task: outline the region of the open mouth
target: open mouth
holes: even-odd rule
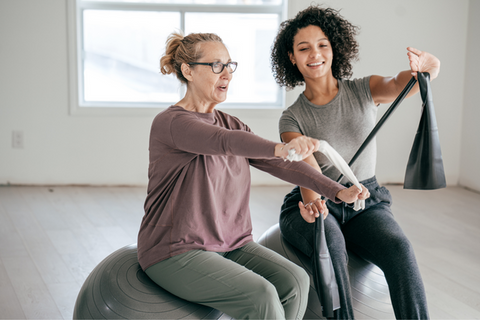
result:
[[[307,64],[307,66],[312,67],[314,67],[319,66],[324,64],[326,62],[315,62],[317,63],[313,63]]]

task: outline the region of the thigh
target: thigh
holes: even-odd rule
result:
[[[314,231],[315,233],[314,223],[309,223],[304,220],[297,205],[292,204],[283,210],[280,219],[280,229],[284,238],[296,248],[306,255],[310,257],[313,255],[314,242]],[[324,221],[325,233],[327,243],[331,256],[342,256],[342,260],[346,255],[345,242],[340,225],[337,219],[331,212],[342,210],[337,208],[339,206],[329,206],[329,213]]]
[[[395,219],[388,205],[379,204],[370,208],[344,225],[343,230],[347,244],[348,249],[352,250],[366,260],[378,265],[382,269],[387,264],[403,259],[403,252],[410,256],[411,245],[400,226]]]
[[[285,239],[296,248],[306,255],[311,257],[313,253],[314,225],[315,224],[306,222],[301,215],[298,205],[299,201],[302,201],[302,197],[298,185],[288,194],[284,197],[284,201],[281,207],[279,225],[282,234]]]
[[[329,214],[324,221],[325,234],[326,238],[327,244],[331,258],[334,263],[342,263],[346,265],[348,258],[345,239],[343,233],[342,229],[339,222],[334,216]]]
[[[279,254],[255,242],[251,242],[241,248],[228,253],[225,257],[232,260],[266,279],[276,287],[281,297],[285,292],[290,291],[292,287],[304,287],[306,282],[309,287],[309,277],[305,270]]]
[[[261,276],[252,272],[241,265],[229,259],[227,259],[219,253],[199,250],[192,250],[160,262],[151,267],[146,270],[147,275],[155,282],[162,287],[172,293],[184,299],[198,303],[207,304],[220,298],[228,299],[232,292],[232,288],[239,288],[236,290],[242,290],[243,286],[247,287],[256,283],[264,281]]]
[[[266,317],[278,319],[284,318],[284,311],[274,286],[263,277],[233,260],[225,258],[223,254],[199,250],[193,250],[160,262],[146,270],[147,275],[160,286],[175,295],[186,300],[216,308],[232,317],[240,319],[247,318],[254,318],[261,319]]]
[[[279,254],[255,242],[251,242],[241,248],[228,253],[225,257],[232,260],[264,278],[275,287],[279,299],[283,307],[286,319],[301,319],[305,313],[308,301],[308,296],[310,285],[310,278],[305,270]]]

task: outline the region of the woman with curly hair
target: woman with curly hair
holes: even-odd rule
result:
[[[305,136],[327,141],[348,163],[375,125],[378,104],[392,102],[416,72],[429,72],[432,80],[438,76],[441,62],[434,56],[411,47],[407,48],[410,70],[402,71],[392,77],[373,75],[348,81],[352,74],[352,62],[358,57],[358,45],[355,39],[358,28],[343,18],[337,10],[314,5],[298,13],[296,17],[282,23],[271,53],[273,71],[278,83],[290,89],[305,83],[305,90],[291,106],[283,112],[279,124],[282,140],[287,143],[296,137]],[[370,192],[370,198],[366,200],[365,209],[355,212],[351,205],[341,204],[321,200],[320,195],[306,188],[296,186],[285,198],[281,209],[280,226],[283,236],[293,245],[308,256],[312,256],[314,227],[312,223],[321,213],[325,221],[326,237],[339,288],[341,308],[335,312],[335,317],[341,319],[354,319],[347,268],[347,249],[380,267],[384,273],[389,286],[391,300],[397,319],[425,319],[429,318],[424,288],[412,246],[391,213],[391,195],[385,187],[379,186],[375,177],[376,143],[370,143],[352,167],[354,174]],[[340,177],[340,172],[321,154],[317,152],[303,160],[334,181]],[[407,96],[412,96],[419,91],[417,84]],[[344,178],[341,183],[348,185]]]

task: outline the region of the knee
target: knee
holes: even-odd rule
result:
[[[413,247],[411,243],[405,235],[401,234],[402,235],[391,235],[386,242],[386,246],[383,252],[387,254],[383,257],[387,259],[389,265],[393,265],[400,269],[403,269],[409,266],[416,264],[416,260],[414,251]]]
[[[391,235],[388,240],[389,250],[395,256],[405,258],[409,257],[414,256],[413,246],[406,236],[402,233],[400,234],[391,234]]]
[[[305,298],[307,297],[310,289],[310,277],[309,275],[303,268],[296,266],[296,268],[292,270],[292,277],[290,281],[290,286],[298,299]]]
[[[251,297],[252,307],[248,311],[249,315],[244,318],[261,319],[281,319],[285,317],[283,307],[280,298],[274,285],[267,281],[264,281],[257,283],[255,287],[251,288],[251,292],[255,295]]]
[[[283,274],[281,283],[277,287],[268,281],[264,281],[257,283],[255,288],[252,288],[252,292],[255,292],[255,296],[252,300],[254,304],[254,309],[257,314],[251,318],[268,319],[297,318],[299,313],[303,315],[307,306],[310,287],[310,276],[304,269],[294,264],[294,267],[290,267],[288,275]]]
[[[291,276],[287,277],[283,277],[284,281],[281,288],[280,299],[284,307],[287,318],[296,319],[302,317],[307,307],[310,287],[310,275],[302,268],[296,265],[295,268],[290,268]]]
[[[297,278],[298,279],[297,283],[298,283],[295,293],[288,302],[284,302],[284,307],[286,319],[302,319],[305,313],[307,308],[309,295],[310,285],[310,276],[303,268],[299,268],[299,274]]]

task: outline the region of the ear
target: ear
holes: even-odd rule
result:
[[[294,53],[289,52],[288,53],[290,60],[294,66],[296,63],[295,58],[293,54]]]
[[[187,79],[189,81],[193,81],[193,79],[192,70],[188,64],[184,63],[182,63],[181,68],[182,73],[186,80]]]

